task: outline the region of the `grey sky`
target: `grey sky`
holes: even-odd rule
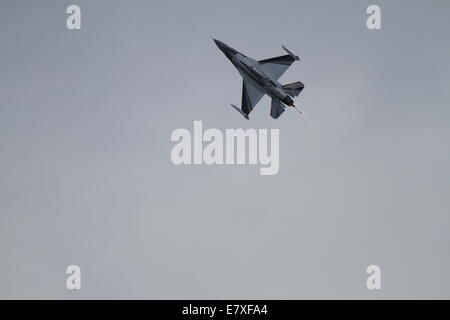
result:
[[[0,6],[0,282],[0,298],[271,298],[450,298],[450,168],[450,90],[450,44],[448,40],[450,2],[443,1],[99,1],[1,1]],[[259,176],[258,166],[175,166],[170,162],[171,132],[178,127],[192,130],[193,120],[202,120],[204,128],[280,128],[280,170],[277,176]],[[306,113],[303,119],[290,109],[276,122],[269,117],[269,98],[263,98],[247,122],[228,105],[240,105],[242,81],[238,73],[210,39],[211,35],[257,60],[283,54],[282,43],[302,58],[280,80],[281,84],[301,80],[306,87],[295,103]],[[75,292],[65,289],[65,268],[72,263],[82,266],[82,291]],[[372,263],[382,266],[382,291],[370,291],[365,288],[365,268]],[[375,2],[382,8],[382,31],[368,31],[365,25],[366,7]],[[75,3],[82,7],[82,31],[66,30],[66,6]]]

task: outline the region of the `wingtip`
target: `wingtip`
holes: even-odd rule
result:
[[[297,61],[301,61],[300,60],[299,56],[298,56],[294,54],[288,49],[283,45],[281,45],[284,50],[293,58]]]
[[[232,107],[242,115],[245,119],[250,120],[248,115],[246,114],[239,108],[233,104],[231,104]]]

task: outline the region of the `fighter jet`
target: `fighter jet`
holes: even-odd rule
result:
[[[281,85],[278,80],[294,61],[300,61],[300,58],[283,46],[282,47],[287,53],[287,55],[276,57],[258,61],[248,57],[218,40],[213,39],[216,44],[219,48],[237,69],[243,78],[242,103],[241,109],[232,104],[231,106],[235,109],[245,118],[249,121],[249,114],[265,94],[269,95],[272,99],[270,113],[272,118],[277,119],[285,110],[286,106],[291,106],[301,113],[301,111],[295,108],[294,102],[292,98],[298,96],[305,86],[300,81],[284,85]]]

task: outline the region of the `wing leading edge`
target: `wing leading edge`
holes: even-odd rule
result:
[[[284,55],[282,56],[276,57],[258,61],[260,69],[269,76],[277,81],[284,73],[292,64],[296,59],[290,55]]]
[[[253,84],[251,80],[246,80],[245,77],[243,81],[242,100],[242,111],[247,115],[251,112],[256,105],[261,99],[264,96],[265,92],[261,90],[255,85]]]
[[[279,99],[273,98],[272,99],[272,100],[270,112],[271,117],[275,119],[279,119],[277,118],[285,111],[285,107],[281,102]]]

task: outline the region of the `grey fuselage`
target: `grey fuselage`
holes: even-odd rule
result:
[[[271,78],[262,71],[259,67],[259,63],[256,61],[237,52],[237,53],[229,57],[234,66],[235,66],[243,77],[249,79],[268,95],[273,98],[278,99],[288,106],[293,106],[294,102],[290,96],[284,90],[281,85],[278,81]]]

